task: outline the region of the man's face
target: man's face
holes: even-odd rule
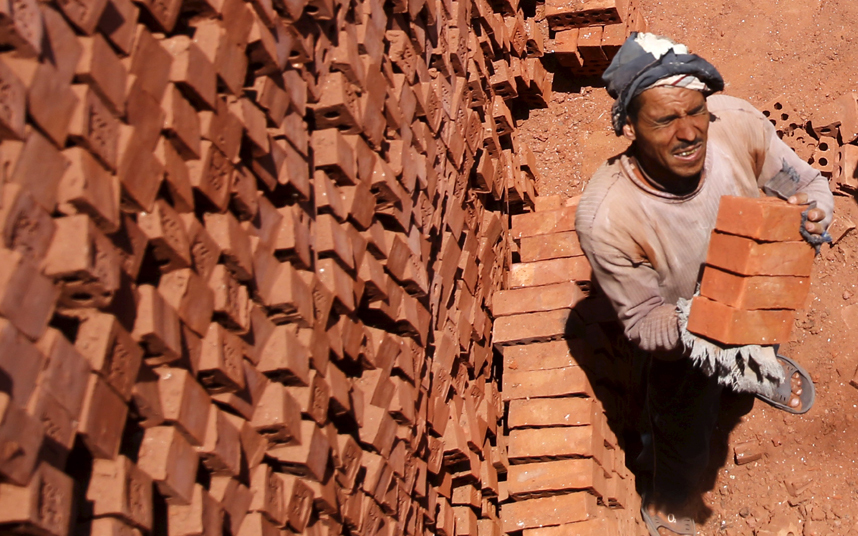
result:
[[[624,135],[636,143],[636,156],[648,174],[658,181],[675,182],[696,177],[701,173],[704,164],[709,123],[710,117],[704,96],[701,92],[684,88],[670,87],[657,87],[645,91],[639,95],[639,110],[635,121],[630,120],[624,127]]]

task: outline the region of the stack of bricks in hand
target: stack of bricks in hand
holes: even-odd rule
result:
[[[602,74],[626,39],[633,32],[647,32],[647,22],[639,10],[638,0],[545,0],[545,14],[550,32],[553,36],[553,52],[558,62],[563,66],[571,69],[574,74],[585,76],[597,76]]]
[[[507,449],[499,455],[505,463],[501,483],[501,518],[505,533],[523,532],[524,536],[546,536],[602,534],[635,535],[646,533],[637,523],[639,503],[632,474],[626,468],[624,455],[602,409],[614,399],[604,380],[610,344],[599,323],[612,321],[611,307],[604,297],[589,296],[591,273],[589,264],[580,247],[574,224],[578,197],[562,204],[558,196],[536,197],[536,212],[513,216],[511,232],[521,262],[512,265],[505,288],[492,296],[493,344],[503,354],[502,398],[507,410],[507,437],[501,437]]]
[[[794,320],[794,311],[802,307],[809,291],[814,249],[800,236],[801,214],[808,207],[789,204],[781,199],[768,197],[753,198],[724,196],[720,202],[716,225],[711,235],[700,287],[700,295],[693,298],[688,325],[688,331],[727,345],[767,345],[787,343]]]
[[[499,420],[503,413],[493,363],[489,305],[510,260],[507,206],[518,210],[534,200],[534,157],[517,138],[511,108],[547,103],[551,81],[541,63],[542,38],[517,2],[472,0],[277,0],[83,0],[72,2],[17,0],[0,4],[0,229],[0,532],[97,535],[423,534],[493,536],[502,532],[498,516]]]

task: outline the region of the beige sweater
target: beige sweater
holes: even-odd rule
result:
[[[703,178],[697,190],[688,195],[677,196],[653,189],[634,175],[626,154],[613,158],[598,169],[586,187],[577,210],[576,225],[582,247],[591,263],[598,283],[612,302],[628,338],[645,351],[660,352],[675,350],[680,342],[675,307],[679,297],[690,298],[694,293],[706,255],[710,233],[714,226],[721,195],[759,197],[761,187],[781,169],[785,160],[801,177],[799,191],[804,192],[826,212],[825,227],[830,221],[833,209],[833,199],[826,180],[779,139],[772,124],[749,103],[729,96],[717,95],[708,98],[708,108],[714,119],[710,124]]]

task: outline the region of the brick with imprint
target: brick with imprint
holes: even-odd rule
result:
[[[809,277],[812,269],[815,250],[805,241],[783,242],[760,242],[747,238],[716,232],[711,234],[706,264],[741,275],[759,275]]]
[[[698,296],[693,299],[688,324],[688,331],[727,345],[746,345],[750,344],[767,345],[786,343],[789,339],[795,313],[791,310],[743,310],[730,307],[703,297]]]
[[[810,288],[810,277],[774,276],[741,276],[709,266],[704,269],[701,283],[700,294],[705,297],[731,307],[746,310],[769,309],[800,309],[804,303]]]

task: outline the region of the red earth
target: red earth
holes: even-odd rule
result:
[[[797,312],[791,340],[781,351],[802,363],[812,373],[817,389],[816,406],[804,416],[787,415],[747,396],[725,396],[721,422],[712,446],[711,475],[704,488],[697,533],[707,535],[835,535],[858,534],[858,428],[853,428],[858,410],[858,390],[850,384],[858,363],[858,233],[852,231],[817,257],[811,292],[804,309]],[[858,18],[858,3],[848,0],[713,0],[675,1],[639,0],[650,30],[682,43],[714,64],[727,81],[726,93],[762,106],[775,98],[788,103],[807,121],[818,109],[844,93],[854,90],[858,73],[858,38],[850,28]],[[566,88],[557,82],[562,72],[555,77],[555,91],[548,109],[533,110],[521,124],[521,138],[531,145],[538,158],[542,178],[538,186],[540,195],[558,194],[565,197],[580,193],[593,171],[610,156],[625,149],[626,143],[612,133],[609,118],[611,101],[603,87]],[[858,205],[853,197],[836,196],[836,215],[858,222]],[[741,465],[736,464],[734,449],[739,445],[764,454],[760,460]]]

